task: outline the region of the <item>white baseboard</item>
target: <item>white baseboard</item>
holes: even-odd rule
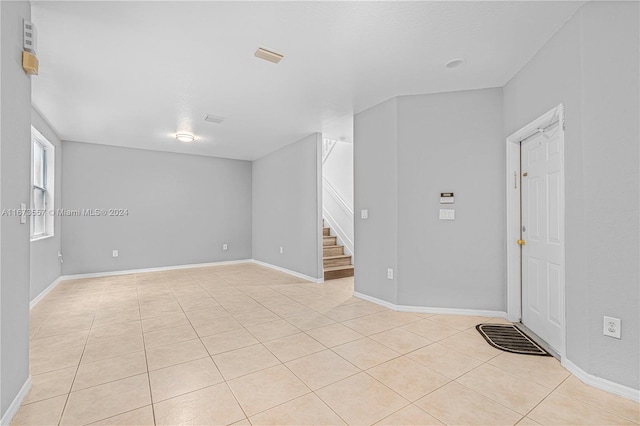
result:
[[[35,306],[47,295],[64,279],[63,277],[59,277],[55,280],[37,296],[30,302],[30,311]]]
[[[634,389],[593,375],[586,372],[568,359],[563,358],[561,362],[562,366],[568,370],[583,382],[588,385],[602,390],[617,395],[630,399],[634,401],[640,402],[640,390]]]
[[[13,401],[8,408],[4,415],[0,420],[0,426],[6,426],[10,425],[13,418],[17,413],[21,405],[28,393],[31,387],[32,383],[31,375],[29,376],[16,396]]]
[[[353,295],[364,300],[383,306],[398,312],[421,313],[426,313],[454,315],[493,317],[506,318],[507,316],[506,312],[500,311],[484,310],[462,309],[446,308],[398,305],[370,296],[360,293],[354,291]]]
[[[320,283],[324,282],[324,278],[316,278],[294,271],[258,260],[252,259],[251,262],[266,267],[285,273],[316,283]]]
[[[59,278],[65,280],[71,279],[92,278],[132,274],[137,273],[159,272],[173,270],[198,268],[203,267],[228,265],[246,263],[251,263],[252,259],[243,259],[241,260],[223,261],[206,263],[192,264],[178,265],[163,267],[158,267],[138,269],[91,273],[69,275],[65,275]]]

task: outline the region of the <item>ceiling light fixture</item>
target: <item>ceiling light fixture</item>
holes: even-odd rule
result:
[[[452,69],[453,68],[459,67],[464,61],[463,59],[455,59],[446,63],[446,68]]]
[[[176,134],[176,139],[181,142],[194,142],[195,138],[195,136],[191,134],[183,133],[178,133],[180,134]]]
[[[259,58],[273,63],[278,63],[283,59],[284,55],[261,47],[256,50],[256,51],[254,55]]]

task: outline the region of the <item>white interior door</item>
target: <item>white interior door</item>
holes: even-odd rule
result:
[[[564,263],[563,176],[563,158],[562,127],[558,125],[529,138],[521,143],[521,200],[522,228],[521,239],[525,242],[522,246],[522,323],[546,342],[558,353],[562,353],[562,347],[564,312]]]

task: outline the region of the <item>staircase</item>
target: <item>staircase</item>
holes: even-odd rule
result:
[[[344,246],[337,244],[337,236],[331,236],[330,227],[324,226],[324,219],[323,221],[323,257],[324,279],[325,281],[335,279],[354,276],[354,267],[351,262],[351,255],[344,254]]]

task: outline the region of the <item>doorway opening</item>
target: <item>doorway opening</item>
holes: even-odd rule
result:
[[[561,104],[541,116],[507,138],[506,144],[507,172],[507,311],[509,320],[518,323],[542,341],[561,358],[565,356],[565,204],[564,177],[564,108]]]

